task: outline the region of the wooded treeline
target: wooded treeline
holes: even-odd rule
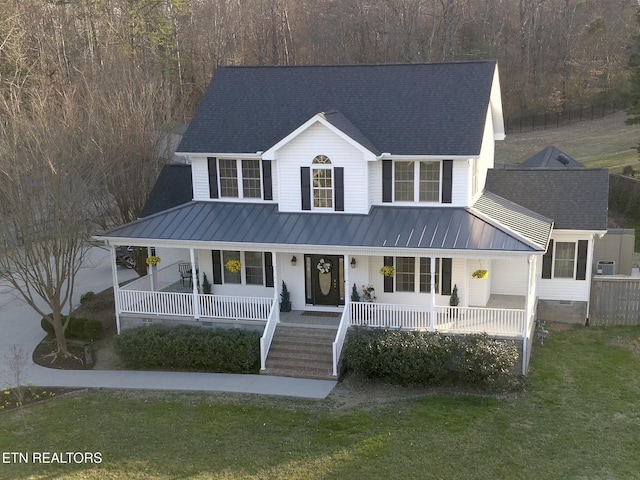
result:
[[[114,82],[124,72],[139,68],[145,75],[174,88],[186,115],[192,111],[217,65],[229,64],[295,64],[417,62],[498,59],[500,66],[505,114],[509,116],[545,110],[558,111],[617,96],[625,89],[630,39],[637,26],[634,19],[638,3],[632,0],[57,0],[0,0],[0,77],[3,96],[15,95],[18,88],[56,84],[63,88],[111,76]]]

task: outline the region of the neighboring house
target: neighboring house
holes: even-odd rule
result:
[[[281,314],[278,307],[283,283],[288,287],[292,310],[311,314],[325,311],[336,316],[331,371],[335,375],[342,345],[349,325],[431,330],[452,333],[483,332],[521,342],[523,372],[528,362],[537,297],[582,302],[588,289],[593,236],[602,230],[600,214],[606,214],[606,193],[595,180],[601,173],[566,171],[562,186],[580,191],[588,180],[597,191],[592,201],[576,205],[584,196],[561,197],[567,210],[578,207],[588,223],[561,223],[562,232],[554,231],[555,216],[563,210],[536,210],[516,196],[484,186],[492,180],[495,141],[505,137],[498,71],[495,61],[433,64],[344,66],[219,67],[177,151],[191,161],[192,200],[180,205],[187,191],[184,167],[166,167],[145,210],[146,217],[97,237],[110,245],[152,246],[163,262],[147,276],[115,291],[119,329],[156,321],[254,324],[264,332],[261,343],[263,369],[278,322],[291,314]],[[555,176],[540,178],[547,170],[523,171],[522,185],[546,198],[545,189],[556,182]],[[161,191],[180,185],[181,193],[172,201]],[[450,306],[451,294],[457,285],[460,306]],[[202,292],[204,274],[213,285],[211,294]],[[552,278],[545,284],[550,260]],[[361,299],[351,298],[354,285]],[[188,263],[180,271],[176,262]]]

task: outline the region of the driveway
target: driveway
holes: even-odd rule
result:
[[[0,372],[6,371],[6,357],[10,354],[10,350],[13,345],[23,349],[31,354],[35,348],[46,335],[40,325],[40,316],[20,298],[13,288],[4,281],[0,281],[0,288],[0,346]],[[113,282],[110,253],[107,249],[100,247],[94,247],[89,250],[84,263],[76,277],[73,304],[77,306],[81,295],[89,291],[99,292],[112,286]],[[136,277],[135,271],[118,267],[118,277],[119,283]],[[29,358],[28,369],[30,370],[35,366]],[[43,301],[38,304],[49,311]],[[0,387],[3,383],[4,378],[0,377]]]
[[[55,387],[132,389],[225,392],[274,395],[321,399],[326,397],[336,385],[336,381],[317,380],[258,375],[240,375],[200,373],[126,371],[69,371],[50,369],[34,364],[31,359],[32,352],[46,335],[40,326],[40,317],[32,308],[25,304],[6,283],[0,283],[0,370],[0,388],[16,385],[7,367],[7,358],[13,345],[28,351],[29,359],[21,383]],[[94,247],[90,251],[76,278],[73,304],[77,306],[81,295],[89,291],[99,292],[112,286],[113,281],[110,252],[104,248]],[[118,282],[122,282],[137,277],[135,271],[118,267]]]

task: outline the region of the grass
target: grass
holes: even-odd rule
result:
[[[365,407],[340,407],[335,394],[323,401],[197,394],[93,391],[61,398],[24,409],[24,423],[17,412],[2,413],[3,434],[0,438],[2,452],[101,452],[102,464],[56,465],[6,463],[0,466],[0,478],[224,479],[413,478],[625,479],[638,478],[640,459],[637,450],[640,439],[640,327],[591,328],[577,327],[551,331],[543,347],[535,346],[528,392],[518,396],[505,398],[434,395],[412,400],[397,400]]]
[[[591,121],[586,121],[555,129],[541,130],[530,132],[508,134],[504,141],[496,142],[496,161],[504,163],[520,163],[549,145],[555,146],[590,168],[607,168],[616,173],[620,173],[625,165],[632,165],[636,170],[640,169],[639,157],[635,147],[640,141],[640,125],[628,126],[623,123],[627,116],[622,112]]]

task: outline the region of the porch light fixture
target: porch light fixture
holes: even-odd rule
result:
[[[352,269],[356,268],[356,263],[357,263],[355,258],[356,257],[352,258],[350,264]]]
[[[292,256],[291,263],[292,266],[296,266],[297,260],[296,256],[294,256],[296,255]]]

